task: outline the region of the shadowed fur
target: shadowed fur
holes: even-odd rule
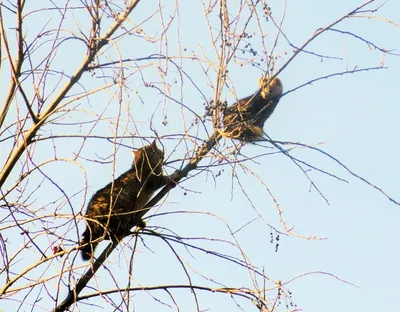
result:
[[[271,81],[262,77],[259,79],[259,85],[260,89],[252,95],[242,99],[226,108],[223,119],[224,129],[222,135],[226,137],[248,141],[255,140],[263,135],[263,129],[265,121],[270,117],[278,103],[282,95],[283,87],[281,82],[277,77]]]
[[[135,221],[136,212],[143,208],[153,195],[156,190],[166,184],[167,177],[163,175],[162,166],[164,159],[164,153],[158,148],[155,141],[150,145],[145,146],[134,153],[135,158],[132,167],[112,182],[96,192],[89,202],[85,216],[87,227],[80,242],[83,260],[88,260],[93,256],[94,250],[99,242],[104,239],[117,241],[130,233],[130,229],[134,226],[143,224],[142,220]]]

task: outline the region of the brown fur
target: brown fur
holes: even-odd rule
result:
[[[134,224],[136,212],[143,208],[153,195],[156,190],[166,184],[167,177],[163,176],[162,166],[164,159],[164,152],[158,149],[155,141],[150,145],[145,146],[134,153],[135,157],[132,167],[116,179],[95,193],[89,202],[85,216],[87,227],[83,234],[83,238],[79,245],[85,245],[81,248],[83,260],[88,260],[93,256],[94,250],[99,241],[103,239],[112,240],[118,240],[130,233],[130,229],[134,226],[143,224],[142,219]]]
[[[222,134],[226,137],[248,141],[254,140],[263,135],[263,129],[265,121],[270,117],[278,103],[282,94],[282,83],[277,77],[271,82],[267,79],[261,77],[259,83],[260,89],[252,95],[242,99],[228,107],[224,113],[224,117],[223,120],[225,128]]]

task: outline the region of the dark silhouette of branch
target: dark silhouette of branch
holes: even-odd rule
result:
[[[88,51],[81,63],[69,80],[59,92],[43,113],[37,116],[37,122],[31,126],[23,138],[14,149],[12,154],[0,173],[0,187],[4,184],[15,165],[29,145],[32,143],[32,140],[36,134],[46,121],[52,114],[75,84],[79,81],[83,74],[88,70],[88,66],[93,62],[97,54],[104,46],[108,44],[109,40],[112,36],[119,28],[139,2],[139,0],[132,0],[123,13],[117,18],[115,23],[111,26],[103,37],[99,38],[96,37],[91,39],[88,43]],[[6,106],[5,114],[8,109]]]
[[[147,203],[144,208],[137,212],[133,221],[132,227],[140,223],[144,215],[154,206],[172,189],[177,185],[181,179],[187,176],[189,172],[197,168],[198,164],[219,141],[222,137],[217,130],[211,136],[199,149],[196,153],[195,157],[189,161],[189,163],[181,170],[175,171],[170,177],[170,183],[168,184],[157,193],[152,200]],[[116,248],[118,244],[117,242],[111,242],[105,249],[101,255],[97,258],[86,272],[79,280],[74,288],[69,290],[67,297],[63,302],[54,309],[54,312],[59,312],[64,311],[74,303],[77,297],[104,262],[112,252]]]
[[[65,311],[75,302],[78,295],[86,286],[87,284],[101,266],[111,253],[117,246],[117,244],[110,243],[105,249],[101,255],[94,261],[92,265],[78,281],[74,288],[68,292],[68,294],[64,301],[56,307],[53,311],[58,312]]]

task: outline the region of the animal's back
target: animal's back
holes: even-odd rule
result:
[[[241,139],[246,141],[254,139],[262,135],[265,121],[270,117],[279,101],[282,94],[282,83],[277,77],[271,82],[262,78],[260,80],[260,89],[252,95],[242,99],[228,107],[225,112],[223,120],[225,128],[223,134],[227,137]]]
[[[129,234],[130,230],[135,225],[136,214],[151,198],[156,190],[163,185],[163,180],[162,165],[164,154],[154,143],[144,147],[135,152],[135,160],[131,168],[115,180],[96,192],[89,202],[85,216],[87,227],[83,234],[83,238],[80,244],[85,246],[82,247],[82,258],[86,260],[90,259],[94,249],[100,239],[118,240]]]

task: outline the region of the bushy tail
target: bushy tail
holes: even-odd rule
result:
[[[87,228],[83,234],[83,238],[79,243],[80,246],[83,246],[79,249],[81,249],[81,255],[83,260],[86,261],[90,260],[93,256],[94,255],[94,251],[97,245],[97,243],[89,243],[90,241],[90,232]]]

